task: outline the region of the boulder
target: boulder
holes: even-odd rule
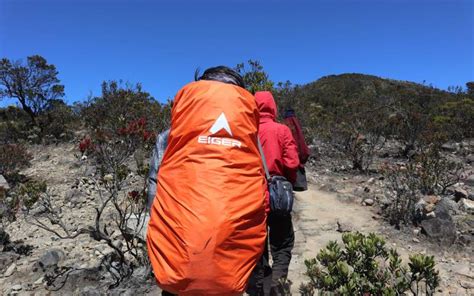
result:
[[[459,204],[460,204],[459,208],[470,214],[474,214],[474,201],[464,198],[460,200]]]
[[[15,261],[19,259],[20,256],[17,254],[13,252],[0,252],[0,270],[5,270],[12,265]]]
[[[437,207],[436,206],[435,204],[427,203],[426,205],[425,203],[424,209],[425,213],[429,213],[433,211],[435,211],[433,210]]]
[[[65,201],[69,203],[72,208],[78,207],[87,202],[86,196],[84,192],[78,189],[72,189],[65,193]]]
[[[453,200],[448,198],[444,198],[440,203],[442,203],[445,208],[447,209],[450,214],[451,215],[455,215],[459,213],[459,206],[457,202]]]
[[[473,270],[472,272],[468,263],[457,263],[452,269],[453,272],[458,275],[465,277],[465,278],[474,279],[474,274]]]
[[[425,234],[429,237],[439,242],[444,245],[452,245],[456,239],[456,229],[455,224],[451,221],[444,220],[436,217],[429,219],[421,221],[421,226]]]
[[[425,234],[429,237],[437,241],[443,245],[452,245],[456,239],[457,235],[457,230],[450,213],[448,204],[443,200],[436,205],[436,209],[432,213],[435,215],[429,215],[428,219],[421,221],[421,226]]]
[[[424,196],[423,199],[426,203],[431,204],[437,204],[441,199],[442,198],[436,195],[426,195],[428,196]]]
[[[474,186],[474,174],[472,174],[468,175],[464,180],[462,180],[465,184],[470,186]]]
[[[467,163],[469,164],[474,163],[474,154],[469,154],[466,158]]]
[[[21,291],[22,289],[22,285],[18,284],[11,287],[12,292],[13,291]]]
[[[364,198],[363,203],[364,205],[371,206],[374,204],[374,200],[369,198],[365,199]]]
[[[450,152],[454,152],[459,150],[460,148],[460,143],[446,143],[441,146],[441,148],[445,151]]]
[[[347,232],[352,232],[354,229],[353,225],[351,224],[350,223],[337,221],[337,231],[342,233]]]
[[[91,286],[87,286],[82,289],[79,295],[82,296],[100,296],[101,294],[101,292],[95,287]]]
[[[8,183],[2,174],[1,176],[0,174],[0,190],[2,190],[6,191],[10,189],[10,187]]]
[[[4,274],[4,277],[8,277],[12,275],[14,275],[12,274],[16,271],[17,265],[14,263],[12,263],[7,269]]]
[[[38,261],[38,264],[43,270],[48,268],[57,266],[60,261],[64,258],[64,252],[58,249],[52,249],[44,253]]]

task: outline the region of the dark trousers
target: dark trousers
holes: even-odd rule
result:
[[[268,238],[263,255],[254,270],[249,281],[247,293],[252,296],[281,295],[281,288],[280,281],[287,278],[289,265],[291,260],[291,254],[294,244],[294,233],[291,216],[277,216],[270,214],[267,221],[268,227]],[[269,248],[272,256],[273,263],[271,268],[269,262],[269,254],[268,250]]]

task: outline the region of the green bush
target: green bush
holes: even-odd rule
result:
[[[30,209],[40,198],[42,194],[46,192],[47,188],[47,184],[44,181],[30,180],[24,184],[20,184],[19,191],[19,195],[21,199],[24,206],[28,209]]]
[[[27,139],[31,126],[30,119],[28,115],[25,111],[20,108],[11,106],[4,108],[0,108],[0,144],[15,143],[19,141]]]
[[[102,83],[102,92],[101,96],[92,98],[82,106],[78,106],[82,117],[87,127],[93,131],[99,131],[109,133],[114,133],[122,129],[126,129],[129,123],[140,119],[144,119],[146,123],[145,129],[158,132],[168,128],[170,117],[170,102],[167,104],[161,104],[154,99],[149,93],[143,91],[140,84],[134,85],[121,85],[120,82],[112,81]]]
[[[433,257],[419,254],[410,256],[408,266],[403,265],[399,255],[394,249],[388,250],[383,239],[372,233],[367,236],[357,232],[358,233],[347,233],[342,236],[343,243],[342,247],[335,241],[329,243],[315,258],[305,261],[307,269],[306,275],[309,277],[310,281],[299,288],[302,295],[313,295],[316,289],[322,292],[331,292],[337,295],[399,295],[409,291],[416,295],[424,294],[432,295],[439,284],[438,271],[435,270],[435,262]]]
[[[78,116],[74,113],[72,108],[66,104],[61,100],[56,100],[51,102],[46,110],[38,116],[38,122],[41,128],[41,138],[49,137],[58,140],[68,140],[72,138],[74,130],[80,126],[80,121]]]

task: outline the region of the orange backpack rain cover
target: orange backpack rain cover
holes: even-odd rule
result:
[[[163,290],[180,295],[239,295],[244,292],[249,277],[262,252],[266,235],[266,217],[264,204],[266,185],[257,143],[259,114],[254,97],[248,91],[236,86],[214,81],[198,81],[186,85],[177,94],[173,105],[171,129],[166,150],[159,170],[156,196],[152,207],[147,236],[148,252],[158,284]]]

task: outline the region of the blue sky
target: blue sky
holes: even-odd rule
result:
[[[114,79],[142,83],[144,89],[160,100],[173,97],[179,88],[193,79],[195,69],[222,64],[232,66],[249,59],[259,59],[274,81],[288,80],[299,84],[313,81],[323,76],[348,72],[365,73],[396,79],[430,83],[437,87],[444,88],[474,80],[474,1],[437,0],[363,1],[269,1],[247,0],[213,1],[207,0],[191,1],[33,0],[0,0],[0,56],[16,60],[38,53],[57,66],[60,78],[66,89],[66,101],[71,102],[85,100],[90,94],[99,95],[101,81]]]

